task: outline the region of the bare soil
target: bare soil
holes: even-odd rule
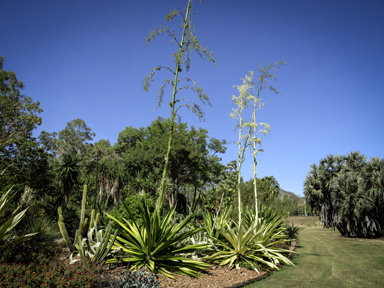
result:
[[[249,280],[254,280],[258,278],[262,278],[270,274],[268,270],[261,271],[258,274],[256,271],[248,270],[244,268],[240,268],[239,270],[234,269],[230,269],[226,266],[213,266],[203,274],[200,279],[179,275],[175,275],[175,279],[171,279],[162,275],[158,276],[161,281],[161,286],[168,288],[172,287],[185,288],[189,287],[202,288],[204,287],[209,288],[236,287],[241,287],[246,284],[253,282]]]

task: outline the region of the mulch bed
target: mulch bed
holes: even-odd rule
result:
[[[202,273],[200,279],[174,274],[175,279],[171,279],[163,275],[159,275],[158,278],[161,282],[161,287],[166,288],[185,288],[189,287],[198,288],[239,288],[257,281],[259,281],[268,276],[273,272],[267,269],[258,271],[261,273],[243,268],[238,269],[229,269],[228,266],[218,266],[214,265],[204,273]],[[125,266],[111,269],[105,267],[104,270],[103,277],[119,278],[119,275],[123,273],[126,268]],[[68,248],[63,248],[61,259],[69,262],[68,258],[70,253]],[[288,257],[292,259],[296,248],[298,244],[297,240],[294,246],[290,248],[291,252]]]

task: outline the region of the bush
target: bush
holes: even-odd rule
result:
[[[124,223],[123,218],[129,220],[136,223],[140,228],[143,224],[143,222],[140,213],[140,200],[144,198],[151,213],[153,213],[155,207],[153,199],[150,196],[148,193],[144,195],[135,195],[127,197],[123,202],[119,209],[114,209],[109,212],[109,214],[118,220]],[[113,228],[119,228],[119,224],[118,226],[114,221]]]
[[[56,244],[51,245],[47,245],[40,249],[35,245],[35,241],[33,240],[23,242],[15,240],[15,241],[9,243],[0,251],[3,255],[3,263],[12,263],[27,264],[31,263],[42,264],[48,260],[52,259],[56,257],[60,254],[61,248]]]
[[[72,288],[81,287],[99,287],[100,279],[101,267],[93,265],[91,261],[87,260],[78,262],[73,265],[68,265],[63,261],[55,259],[51,259],[51,261],[47,261],[43,264],[35,263],[24,264],[16,263],[0,263],[0,287],[6,287],[10,288],[15,287],[74,287]]]
[[[22,235],[36,233],[29,241],[29,243],[34,243],[37,249],[42,248],[52,243],[61,236],[57,222],[47,218],[40,218],[33,215],[25,217],[18,228],[22,229]]]

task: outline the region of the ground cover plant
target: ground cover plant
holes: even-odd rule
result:
[[[382,268],[384,264],[384,243],[383,239],[369,239],[340,237],[339,233],[330,229],[325,229],[319,222],[319,217],[291,217],[287,220],[297,225],[302,225],[299,236],[299,244],[297,247],[297,252],[292,260],[296,266],[294,268],[288,267],[284,267],[279,271],[274,272],[267,278],[245,287],[249,288],[258,287],[357,287],[383,287],[384,272]]]
[[[24,264],[20,263],[12,263],[0,262],[0,286],[3,287],[71,287],[99,287],[101,268],[100,266],[96,266],[90,261],[82,261],[69,266],[63,261],[53,258],[44,257],[40,263],[32,262]]]

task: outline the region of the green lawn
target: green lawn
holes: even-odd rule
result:
[[[361,239],[340,237],[338,231],[332,231],[328,229],[321,228],[322,226],[317,223],[317,217],[308,217],[307,223],[299,222],[304,220],[297,217],[292,217],[295,224],[302,224],[307,227],[301,229],[299,237],[300,242],[295,256],[293,260],[295,267],[285,267],[280,271],[273,272],[271,276],[265,279],[246,286],[247,288],[258,287],[369,287],[384,287],[384,239]]]

